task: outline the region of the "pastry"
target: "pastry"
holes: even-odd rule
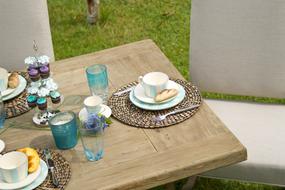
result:
[[[8,73],[6,69],[0,67],[0,91],[2,92],[6,90],[7,89],[8,79]]]
[[[40,79],[40,75],[38,71],[39,70],[33,69],[32,69],[28,71],[29,76],[32,81],[35,82],[39,80]]]
[[[61,99],[61,97],[60,93],[56,91],[52,91],[50,94],[51,99],[52,103],[56,104],[59,103],[60,103]]]
[[[49,66],[41,66],[40,69],[40,75],[42,79],[45,79],[49,77],[50,75],[50,71],[48,67]]]
[[[36,107],[37,103],[37,96],[33,95],[29,95],[27,98],[27,102],[28,106],[32,108]]]
[[[28,158],[28,172],[31,173],[35,172],[38,168],[40,164],[40,159],[39,155],[35,149],[28,147],[26,148],[18,149],[17,151],[24,153]]]
[[[13,89],[18,87],[19,83],[20,83],[19,78],[19,76],[17,72],[12,72],[8,78],[8,86],[9,88],[13,88]]]
[[[43,97],[41,97],[37,99],[37,104],[39,109],[42,110],[46,110],[47,106],[47,99]]]
[[[154,99],[156,102],[161,102],[171,98],[177,95],[178,94],[178,90],[174,89],[166,89],[162,91],[158,94],[157,95]]]

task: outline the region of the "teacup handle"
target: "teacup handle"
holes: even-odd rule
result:
[[[143,76],[139,76],[138,78],[138,82],[142,85],[143,85]]]

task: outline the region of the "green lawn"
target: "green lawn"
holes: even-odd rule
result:
[[[100,21],[97,25],[91,26],[86,23],[86,0],[48,0],[49,13],[55,54],[56,60],[62,59],[104,49],[136,41],[150,38],[155,41],[160,48],[182,74],[188,80],[189,42],[190,24],[189,19],[191,5],[190,0],[101,0],[101,16]],[[199,178],[194,190],[205,190],[212,189],[223,190],[234,189],[241,190],[245,189],[252,190],[280,190],[280,188],[260,185],[221,180],[216,180]],[[247,97],[224,95],[209,93],[203,93],[204,96],[210,97],[234,99],[243,99],[262,102],[267,101],[285,103],[285,100],[281,100],[251,97]]]

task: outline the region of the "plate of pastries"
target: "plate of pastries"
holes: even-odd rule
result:
[[[4,101],[9,100],[17,96],[23,92],[25,90],[27,83],[26,79],[22,76],[17,73],[18,72],[13,72],[9,73],[6,69],[0,67],[0,89],[3,100]]]

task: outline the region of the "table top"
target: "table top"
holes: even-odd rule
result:
[[[72,177],[66,189],[145,189],[168,183],[213,169],[244,161],[247,157],[246,149],[239,141],[226,127],[204,102],[198,112],[191,118],[177,125],[159,129],[144,129],[127,126],[112,118],[113,123],[105,132],[105,157],[97,162],[87,162],[84,156],[82,144],[79,140],[76,147],[70,150],[60,151],[71,164]],[[105,50],[98,52],[58,61],[51,64],[54,79],[59,85],[60,91],[65,97],[65,102],[62,110],[68,110],[79,111],[82,107],[76,97],[90,94],[85,73],[85,68],[90,65],[98,63],[107,65],[109,77],[109,89],[110,93],[123,85],[136,80],[139,76],[151,71],[159,71],[167,73],[170,77],[184,79],[181,75],[151,39],[141,41]],[[14,128],[26,125],[33,125],[31,118],[33,111],[30,112],[15,118],[6,121],[5,127],[10,127],[5,132],[0,134],[0,138],[6,142],[6,151],[26,146],[43,148],[47,147],[56,148],[50,131]]]

